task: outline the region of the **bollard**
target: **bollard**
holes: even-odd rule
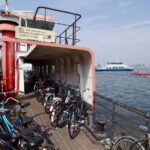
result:
[[[95,125],[95,112],[89,111],[87,111],[88,117],[88,124],[92,129]]]
[[[96,122],[96,130],[99,131],[105,131],[105,123],[107,122],[103,121],[99,121],[101,120],[97,121]]]

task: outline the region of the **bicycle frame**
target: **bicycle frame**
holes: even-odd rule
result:
[[[150,150],[150,134],[148,133],[146,133],[145,136],[145,138],[138,141],[140,141],[140,146],[144,147],[145,150]]]
[[[20,116],[18,115],[13,124],[9,121],[5,113],[3,111],[1,115],[0,113],[0,119],[2,123],[6,129],[9,135],[13,137],[17,136],[16,135],[14,131],[14,127],[19,123],[20,123]],[[3,100],[2,103],[0,103],[2,107],[3,110],[4,108],[4,104],[5,104]]]
[[[9,121],[4,113],[2,113],[2,115],[0,117],[1,120],[6,129],[10,136],[15,137],[16,135],[13,129],[14,129],[14,127]]]

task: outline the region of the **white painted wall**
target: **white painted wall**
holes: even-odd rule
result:
[[[24,93],[25,92],[24,85],[24,69],[23,65],[24,65],[23,59],[19,58],[19,91],[23,92]]]

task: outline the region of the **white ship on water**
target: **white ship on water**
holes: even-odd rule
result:
[[[99,65],[96,67],[96,71],[131,71],[134,69],[132,68],[131,67],[127,65],[122,63],[123,62],[111,62],[113,63],[102,64],[104,65]]]

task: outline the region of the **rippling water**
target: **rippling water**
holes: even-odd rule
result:
[[[150,114],[150,77],[139,76],[131,75],[131,72],[96,72],[96,86],[97,90],[96,91],[101,94],[112,98],[120,101],[129,105],[133,107],[135,107],[145,112],[149,112]],[[139,70],[145,70],[143,69],[145,68],[141,69]],[[146,69],[149,70],[150,68]]]

